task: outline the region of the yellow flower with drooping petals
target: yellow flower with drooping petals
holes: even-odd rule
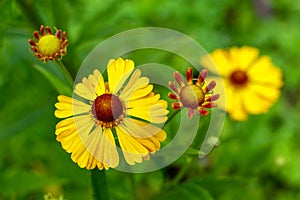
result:
[[[141,71],[138,69],[134,70],[134,62],[131,60],[119,58],[110,60],[107,67],[108,78],[108,82],[105,82],[100,72],[96,70],[81,82],[75,85],[74,93],[80,98],[72,98],[62,95],[58,96],[58,101],[55,105],[57,109],[54,115],[59,118],[66,118],[59,122],[56,127],[56,131],[57,139],[68,153],[71,153],[71,159],[82,168],[92,169],[96,167],[100,169],[116,168],[119,163],[119,154],[117,146],[119,146],[126,162],[131,165],[142,162],[145,159],[149,159],[150,155],[160,149],[160,142],[164,141],[166,137],[166,133],[160,128],[156,124],[164,123],[167,119],[168,110],[166,101],[160,99],[160,95],[152,93],[153,85],[149,84],[149,79],[141,76]]]
[[[280,89],[283,84],[281,70],[273,64],[269,56],[260,56],[257,48],[246,46],[241,47],[233,47],[229,49],[217,49],[208,55],[203,57],[200,62],[204,66],[216,74],[220,73],[222,79],[215,78],[216,82],[223,81],[226,93],[226,110],[230,115],[232,119],[242,121],[246,120],[249,114],[259,114],[267,112],[272,105],[276,102],[280,95]],[[216,87],[216,91],[220,90],[220,88]],[[225,105],[222,103],[219,105]]]

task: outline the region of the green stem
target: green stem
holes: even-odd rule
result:
[[[130,173],[132,174],[129,174],[131,186],[132,192],[132,200],[135,200],[136,199],[136,195],[135,191],[136,187],[134,173]]]
[[[59,66],[59,67],[67,80],[67,81],[71,87],[72,88],[73,88],[74,80],[70,73],[64,64],[59,60],[54,62]]]
[[[193,159],[192,157],[187,157],[187,162],[185,164],[180,170],[177,174],[168,185],[167,188],[173,187],[174,186],[178,184],[182,179],[188,171],[189,170],[192,163]]]
[[[91,172],[91,176],[92,184],[94,191],[94,196],[96,200],[110,200],[109,195],[106,178],[105,170],[103,170],[93,169]]]

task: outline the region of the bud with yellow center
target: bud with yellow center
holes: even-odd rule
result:
[[[53,35],[46,35],[41,38],[37,44],[37,45],[39,49],[42,54],[50,56],[55,54],[55,53],[59,52],[60,48],[60,40],[56,37]]]
[[[66,48],[68,44],[68,41],[66,37],[66,31],[62,32],[62,30],[57,30],[55,34],[54,33],[53,35],[51,30],[48,26],[44,27],[42,24],[38,33],[38,31],[34,31],[33,36],[35,37],[36,41],[32,39],[29,40],[29,44],[31,45],[31,48],[34,53],[35,57],[36,57],[42,61],[45,62],[49,60],[60,60],[66,54],[67,50]]]
[[[193,109],[195,109],[203,103],[205,95],[201,87],[194,85],[188,85],[181,89],[180,93],[179,94],[179,99],[182,103],[184,107],[189,107]]]
[[[219,97],[219,94],[213,94],[212,90],[216,85],[215,81],[210,82],[208,85],[205,83],[205,79],[208,73],[205,69],[200,72],[195,84],[193,82],[192,69],[188,67],[186,74],[188,84],[186,85],[178,72],[175,72],[174,75],[175,80],[179,87],[175,83],[170,81],[169,84],[170,88],[175,93],[169,93],[168,95],[170,99],[178,101],[172,103],[172,108],[175,110],[184,107],[188,108],[188,115],[191,119],[196,112],[193,110],[197,110],[200,115],[205,116],[209,113],[205,108],[211,108],[217,105],[212,101],[216,101]]]

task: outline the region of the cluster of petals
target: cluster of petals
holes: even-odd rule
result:
[[[134,61],[127,59],[118,58],[110,60],[107,66],[108,81],[105,82],[100,72],[96,70],[91,74],[75,85],[73,98],[62,95],[58,96],[58,103],[54,106],[58,109],[54,112],[57,118],[65,118],[57,124],[56,129],[57,139],[65,150],[70,153],[73,161],[83,168],[92,169],[97,166],[99,170],[118,167],[121,151],[126,162],[130,165],[149,159],[151,155],[160,149],[161,143],[166,139],[166,133],[160,128],[156,124],[164,123],[167,119],[168,110],[166,101],[160,99],[160,95],[153,92],[153,85],[149,83],[149,79],[142,76],[139,69],[134,70]],[[102,102],[101,105],[94,102]],[[81,97],[78,100],[75,96]]]
[[[217,83],[222,81],[224,86],[226,95],[221,101],[220,104],[229,114],[233,120],[243,121],[247,119],[249,114],[259,114],[266,113],[270,108],[278,99],[280,95],[280,89],[283,84],[281,70],[273,64],[270,57],[265,55],[261,56],[259,50],[254,47],[245,46],[241,47],[234,47],[227,49],[217,49],[201,59],[201,64],[214,73],[220,73],[221,77],[217,77],[214,79]],[[222,84],[218,84],[215,89],[216,93],[223,91]]]

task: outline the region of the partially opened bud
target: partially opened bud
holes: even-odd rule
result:
[[[172,108],[175,110],[184,107],[188,108],[188,114],[189,118],[192,118],[196,110],[200,115],[204,116],[209,113],[205,108],[211,108],[217,105],[211,101],[215,101],[219,98],[219,94],[212,94],[212,90],[215,86],[217,82],[213,81],[207,85],[205,81],[207,74],[207,70],[202,70],[199,74],[198,79],[195,79],[195,85],[193,82],[193,78],[192,69],[188,67],[186,74],[187,78],[187,86],[183,81],[179,73],[177,72],[174,73],[174,77],[179,86],[178,88],[174,82],[169,82],[170,89],[176,93],[169,93],[168,95],[170,99],[178,101],[172,103]]]
[[[44,27],[42,24],[39,31],[34,31],[33,33],[34,39],[29,39],[29,43],[34,54],[37,58],[44,62],[45,62],[49,60],[55,61],[53,60],[60,60],[66,54],[67,50],[66,48],[68,44],[68,41],[66,37],[66,32],[58,29],[54,35],[51,30],[48,26]]]

